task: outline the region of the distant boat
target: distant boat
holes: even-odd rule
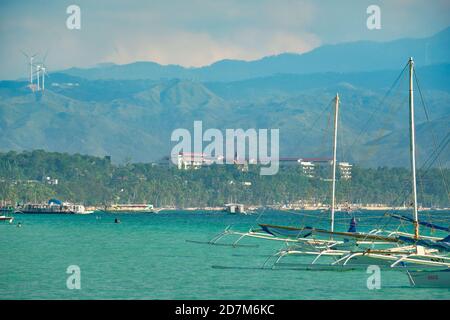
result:
[[[74,204],[66,202],[62,202],[56,199],[51,199],[46,203],[29,203],[22,205],[16,206],[14,213],[33,214],[88,214],[92,212],[86,211],[84,206],[79,204]]]
[[[5,222],[12,223],[14,219],[14,217],[10,217],[2,215],[0,217],[0,222]]]
[[[415,287],[424,288],[446,288],[450,289],[450,269],[447,268],[443,270],[425,271],[409,271],[407,272],[411,286]]]
[[[9,215],[14,212],[14,208],[10,206],[6,206],[8,207],[1,207],[0,210],[0,222],[5,222],[12,223],[14,219],[15,218]]]
[[[223,210],[227,212],[230,214],[242,214],[246,215],[247,213],[243,204],[231,203],[227,204],[225,204],[225,209]]]
[[[104,210],[100,210],[107,213],[157,213],[161,210],[155,209],[153,205],[151,204],[112,204],[114,205],[105,206]]]

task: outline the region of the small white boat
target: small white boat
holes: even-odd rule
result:
[[[5,222],[12,223],[14,219],[14,217],[7,216],[3,215],[1,215],[0,218],[0,222]]]
[[[156,209],[152,204],[111,204],[113,205],[105,206],[105,207],[102,211],[108,213],[157,213],[161,210],[160,209]]]
[[[415,287],[424,288],[445,288],[450,289],[450,269],[443,269],[445,270],[425,271],[407,271],[407,275],[408,275],[411,286]]]

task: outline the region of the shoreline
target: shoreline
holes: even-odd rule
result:
[[[324,211],[331,209],[327,206],[308,206],[296,207],[274,206],[259,206],[254,205],[250,206],[245,206],[245,210],[250,212],[265,209],[288,212],[291,211]],[[361,206],[341,207],[336,209],[336,212],[361,210],[366,211],[407,211],[413,209],[410,207],[398,207],[382,205],[371,205],[367,206]],[[218,207],[161,207],[155,208],[157,212],[168,211],[213,211],[217,212],[226,211],[225,207],[216,206]],[[438,208],[422,207],[418,210],[425,211],[449,211],[450,208]],[[102,207],[90,206],[86,209],[96,212],[105,212],[100,208]],[[125,213],[129,214],[136,213],[144,213],[139,211],[134,212],[130,211],[122,212]],[[121,212],[107,212],[112,214],[121,213]]]

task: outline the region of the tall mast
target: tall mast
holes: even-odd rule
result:
[[[417,196],[416,173],[416,163],[415,140],[415,134],[414,111],[414,103],[413,80],[414,66],[414,62],[412,57],[410,57],[409,62],[409,70],[410,74],[409,79],[409,106],[410,128],[410,154],[411,162],[412,184],[413,212],[414,223],[415,233],[415,238],[418,239],[419,237],[418,208],[417,205]]]
[[[337,148],[337,133],[338,123],[339,101],[339,96],[340,95],[336,94],[335,102],[334,119],[334,124],[333,147],[333,154],[332,181],[332,193],[331,216],[331,226],[330,231],[333,232],[334,230],[334,224],[335,206],[335,202],[336,180],[336,168],[337,164],[336,160]]]

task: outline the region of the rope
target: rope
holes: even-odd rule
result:
[[[428,111],[422,94],[421,88],[419,84],[419,80],[415,70],[414,68],[413,73],[414,71],[414,76],[418,89],[421,100],[422,105],[426,117],[427,123],[431,123],[430,122]],[[443,172],[441,160],[438,156],[436,159],[438,162],[438,167],[442,177],[445,189],[449,199],[450,199],[449,187],[444,174]],[[434,129],[432,125],[431,127],[432,137],[434,148],[437,149],[436,136],[435,130]]]
[[[364,125],[354,141],[350,146],[349,150],[352,150],[354,145],[355,145],[360,142],[361,141],[359,141],[362,135],[368,130],[368,126],[370,122],[371,122],[375,115],[379,110],[375,108]],[[409,63],[407,63],[404,67],[391,86],[383,97],[379,105],[382,106],[384,105],[386,100],[389,96],[394,88],[397,84],[398,83],[407,67],[408,67]]]

